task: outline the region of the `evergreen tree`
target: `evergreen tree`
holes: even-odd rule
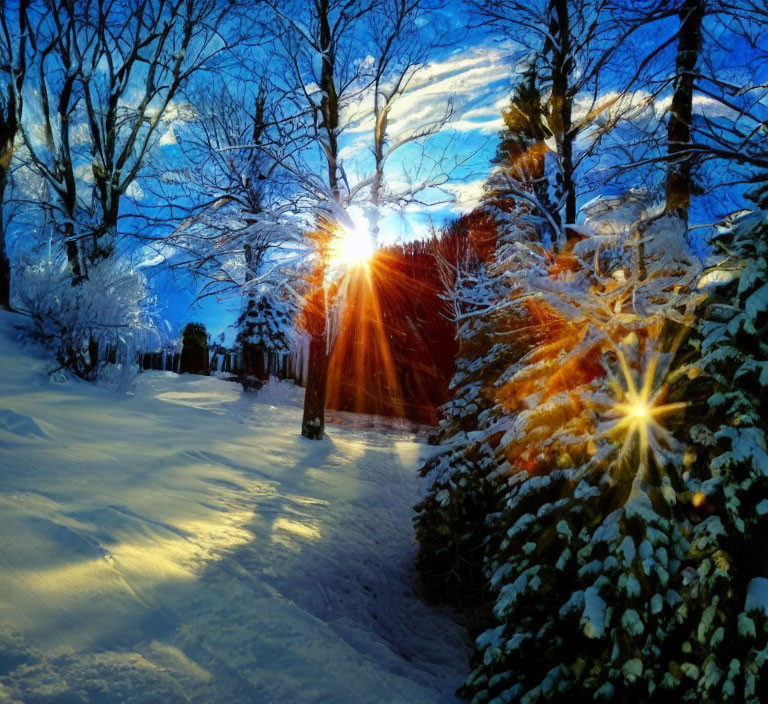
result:
[[[464,233],[470,253],[463,269],[456,267],[452,294],[457,318],[458,353],[452,387],[453,399],[442,408],[444,416],[434,438],[443,447],[422,464],[421,473],[432,478],[432,487],[426,498],[417,506],[416,533],[420,546],[420,565],[430,588],[461,602],[469,611],[471,631],[481,627],[488,618],[487,578],[483,575],[488,554],[493,552],[485,519],[499,510],[499,480],[503,475],[506,457],[497,451],[500,434],[491,430],[498,413],[497,384],[503,372],[540,340],[547,324],[535,319],[536,307],[518,298],[524,290],[512,281],[529,270],[529,263],[547,259],[549,253],[537,243],[547,238],[542,235],[542,211],[527,196],[545,199],[544,157],[547,132],[542,120],[544,113],[534,76],[532,70],[518,87],[504,116],[506,128],[501,132],[494,172],[487,182],[483,206],[453,225]],[[517,246],[535,246],[538,258],[521,259]]]
[[[184,329],[182,337],[182,348],[180,366],[180,373],[188,373],[206,375],[210,375],[208,336],[205,326],[199,323],[188,323]]]
[[[545,124],[546,110],[537,83],[535,67],[531,66],[518,85],[508,107],[502,113],[505,127],[499,134],[499,142],[493,160],[494,170],[485,185],[485,210],[500,220],[507,219],[511,210],[519,209],[521,201],[527,203],[528,219],[531,225],[535,224],[537,229],[532,235],[541,237],[541,233],[549,232],[550,242],[556,239],[557,234],[547,221],[546,214],[556,212],[548,193],[549,185],[546,177],[545,162],[549,150],[545,142],[552,135]]]
[[[665,403],[665,367],[654,360],[667,359],[665,321],[676,309],[674,296],[666,296],[660,287],[648,292],[647,301],[656,300],[658,307],[652,315],[633,313],[627,302],[642,290],[638,283],[627,285],[596,275],[590,254],[575,268],[531,266],[525,285],[527,296],[541,307],[538,319],[550,319],[542,339],[502,375],[497,393],[497,422],[487,433],[503,433],[497,449],[507,458],[508,470],[500,489],[503,494],[502,508],[488,519],[488,533],[502,537],[495,553],[490,553],[487,568],[494,599],[493,624],[477,641],[476,668],[467,683],[466,693],[477,703],[493,701],[523,702],[591,700],[619,702],[663,701],[662,682],[674,698],[678,680],[666,678],[669,669],[666,655],[673,649],[675,612],[681,600],[678,585],[687,543],[675,519],[676,479],[664,470],[681,458],[682,448],[653,418],[678,407]],[[627,242],[622,271],[631,271],[635,249]]]
[[[700,373],[689,384],[697,389],[688,393],[701,401],[692,407],[691,448],[688,482],[693,498],[693,518],[684,599],[678,615],[686,630],[681,647],[691,681],[685,701],[762,702],[768,698],[768,682],[760,678],[768,657],[768,579],[768,563],[765,556],[768,543],[768,463],[766,428],[768,413],[768,349],[764,343],[768,337],[768,185],[763,185],[750,195],[758,207],[721,234],[714,243],[722,260],[704,279],[713,288],[699,326]]]
[[[292,333],[294,313],[293,308],[289,301],[275,296],[263,286],[254,294],[248,296],[246,307],[236,323],[238,331],[236,341],[242,350],[244,375],[243,382],[246,387],[259,386],[268,379],[271,363],[276,356],[290,354],[290,338]]]

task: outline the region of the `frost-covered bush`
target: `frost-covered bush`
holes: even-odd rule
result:
[[[40,342],[53,354],[60,365],[83,378],[126,389],[138,369],[136,358],[138,350],[158,343],[158,332],[152,311],[146,278],[126,261],[110,258],[92,266],[87,278],[74,286],[65,256],[31,262],[20,270],[16,285],[20,308],[28,314],[27,333],[34,339]],[[114,350],[115,364],[108,363],[105,353],[107,347]]]

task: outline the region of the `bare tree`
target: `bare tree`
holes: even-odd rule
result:
[[[43,124],[44,139],[40,140],[32,123],[25,130],[25,140],[33,165],[57,196],[57,205],[51,209],[52,219],[64,241],[75,281],[86,276],[89,265],[107,257],[114,249],[122,198],[140,172],[181,87],[226,47],[219,30],[226,17],[227,5],[216,0],[120,0],[100,1],[46,0],[34,38],[34,59],[39,81],[39,100],[36,107]]]
[[[322,176],[313,167],[312,150],[300,149],[284,166],[300,185],[313,222],[311,239],[316,253],[316,264],[305,300],[303,323],[309,335],[309,367],[302,432],[307,438],[319,438],[323,436],[327,370],[333,340],[329,328],[329,310],[337,303],[327,264],[329,243],[339,230],[353,226],[347,208],[356,204],[367,214],[372,240],[377,241],[384,210],[412,204],[452,200],[441,188],[451,175],[446,148],[431,155],[423,143],[442,129],[451,117],[451,105],[436,106],[435,116],[417,125],[404,120],[402,124],[392,118],[397,101],[422,85],[419,78],[436,46],[447,43],[442,30],[431,30],[429,20],[434,7],[426,0],[315,0],[309,3],[297,3],[289,7],[272,5],[281,33],[277,41],[297,84],[295,116],[303,114],[309,117],[311,140],[324,167]],[[353,126],[356,133],[370,134],[370,141],[358,140],[342,163],[342,138]],[[411,146],[413,158],[395,166],[394,153]],[[397,188],[392,188],[387,177],[387,169],[397,169],[403,177]],[[372,169],[365,169],[365,145],[374,158]]]
[[[329,241],[345,217],[342,190],[345,177],[339,158],[343,107],[348,100],[363,89],[366,83],[362,63],[362,20],[374,7],[374,0],[314,0],[294,3],[289,6],[266,0],[273,11],[278,32],[277,43],[291,77],[295,81],[296,101],[299,110],[309,116],[314,140],[325,166],[323,179],[318,179],[297,166],[290,169],[302,182],[306,191],[314,192],[318,199],[315,215],[315,240],[317,259],[305,308],[305,326],[309,335],[309,366],[302,424],[302,434],[309,439],[322,439],[325,425],[324,411],[331,338],[328,329],[328,304],[325,283]]]
[[[293,285],[286,271],[305,251],[299,244],[299,230],[289,216],[294,206],[292,178],[281,167],[289,152],[300,147],[294,141],[284,142],[285,131],[276,129],[275,112],[279,97],[270,101],[264,84],[259,85],[255,95],[250,84],[243,83],[230,87],[199,87],[187,93],[195,117],[176,131],[176,139],[187,164],[170,175],[170,193],[155,193],[162,200],[186,200],[191,204],[171,235],[160,237],[161,246],[169,245],[185,254],[172,266],[187,268],[206,280],[201,295],[225,295],[237,292],[251,293],[253,289],[267,283],[277,289]]]
[[[619,157],[612,174],[624,174],[636,183],[641,180],[655,188],[658,174],[663,177],[661,187],[666,212],[675,214],[687,222],[694,196],[716,222],[740,205],[740,187],[752,181],[754,169],[768,166],[759,142],[768,114],[765,106],[768,95],[768,57],[763,40],[768,11],[761,2],[731,2],[727,0],[674,0],[664,3],[636,3],[629,12],[641,16],[649,11],[659,13],[664,9],[671,19],[659,32],[668,35],[654,43],[664,49],[663,61],[658,62],[653,73],[644,76],[637,86],[647,93],[644,102],[648,110],[634,121],[635,138],[613,141]]]
[[[702,24],[706,8],[705,0],[684,0],[679,12],[680,22],[675,69],[674,88],[669,113],[667,132],[668,156],[666,187],[666,210],[677,214],[687,221],[691,198],[692,183],[691,174],[693,156],[690,151],[693,110],[694,85],[696,74],[696,68],[700,58],[702,41]]]
[[[31,68],[35,75],[37,89],[34,102],[28,99],[26,104],[34,109],[35,118],[21,121],[20,126],[31,164],[45,182],[51,196],[47,202],[41,204],[45,215],[64,244],[74,280],[78,281],[84,276],[85,270],[77,242],[76,225],[79,216],[78,209],[84,206],[84,200],[78,200],[78,188],[75,167],[84,150],[72,140],[76,125],[76,111],[82,96],[78,81],[81,69],[74,56],[74,45],[81,41],[81,51],[95,42],[95,36],[79,37],[74,16],[74,4],[65,0],[45,0],[30,19],[30,25],[36,29],[28,34],[32,51]]]
[[[373,172],[370,178],[357,183],[357,191],[369,186],[369,218],[371,234],[375,244],[379,241],[381,210],[386,203],[404,205],[415,200],[417,195],[428,189],[438,188],[448,180],[449,172],[439,158],[433,158],[429,167],[425,169],[423,161],[417,169],[417,180],[398,190],[388,187],[385,177],[385,167],[394,154],[406,146],[426,140],[441,131],[447,124],[452,114],[452,105],[435,106],[435,113],[431,118],[404,132],[398,132],[393,136],[391,123],[392,111],[398,100],[419,84],[419,77],[436,48],[448,46],[456,37],[449,39],[447,32],[435,29],[436,11],[427,0],[382,0],[368,16],[369,32],[375,50],[371,52],[375,62],[370,90],[372,95],[371,115],[373,120],[372,138]]]
[[[677,10],[665,1],[636,11],[612,0],[531,0],[468,0],[478,23],[498,28],[523,48],[520,60],[526,70],[533,69],[546,99],[546,125],[554,141],[557,172],[549,177],[555,194],[549,207],[538,200],[532,203],[538,209],[547,208],[545,219],[560,231],[553,239],[558,248],[570,248],[579,236],[575,225],[580,178],[607,132],[620,120],[621,111],[631,112],[633,107],[628,98],[655,59],[672,42],[673,38],[655,44],[628,63],[632,68],[618,73],[612,63],[617,60],[623,47],[640,28],[674,14]],[[523,190],[518,194],[530,200],[531,193]]]
[[[10,291],[11,267],[6,244],[6,222],[4,217],[6,188],[23,106],[23,95],[22,90],[26,72],[27,13],[29,4],[29,0],[20,0],[16,8],[7,7],[5,0],[0,0],[0,73],[3,77],[2,93],[0,91],[0,307],[10,308]]]

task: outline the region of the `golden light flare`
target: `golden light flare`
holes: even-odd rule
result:
[[[707,500],[707,495],[702,492],[696,492],[692,497],[691,502],[693,507],[697,509],[701,508],[706,504]]]
[[[349,389],[344,393],[343,385],[351,385],[353,404],[350,410],[357,412],[365,412],[366,408],[374,407],[381,415],[393,414],[398,417],[403,415],[403,395],[398,378],[396,366],[385,320],[385,314],[380,297],[384,282],[395,277],[396,273],[387,267],[387,258],[381,253],[352,268],[344,283],[344,295],[346,299],[339,330],[329,365],[326,401],[330,408],[339,408],[343,397],[350,397]],[[372,386],[369,380],[372,374],[378,379]],[[372,390],[376,398],[369,398]]]
[[[342,267],[347,269],[361,267],[367,267],[375,251],[373,240],[362,212],[350,209],[351,226],[342,227],[334,234],[329,246],[329,262],[332,267]]]
[[[639,451],[638,479],[642,476],[642,470],[649,465],[651,459],[657,460],[664,449],[674,445],[674,438],[661,422],[666,415],[684,409],[686,404],[682,402],[664,403],[669,389],[665,383],[654,389],[659,354],[654,352],[647,366],[641,373],[641,382],[638,386],[623,350],[616,349],[625,387],[622,400],[618,402],[610,410],[610,414],[618,417],[606,433],[610,436],[623,439],[619,455],[620,459],[626,459],[635,445]]]

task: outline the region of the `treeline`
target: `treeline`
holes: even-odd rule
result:
[[[424,424],[435,425],[438,419],[437,410],[449,398],[448,387],[457,350],[456,330],[449,304],[444,295],[448,262],[456,261],[456,251],[461,245],[457,238],[447,236],[389,247],[375,253],[367,268],[352,275],[345,296],[345,301],[330,361],[327,406],[339,410],[404,417]]]
[[[766,67],[765,48],[754,34],[766,11],[752,2],[732,5],[695,0],[673,3],[508,2],[472,3],[486,22],[530,42],[529,63],[504,114],[505,127],[479,207],[450,226],[475,245],[454,279],[452,302],[459,343],[451,396],[435,436],[441,448],[421,465],[432,486],[415,511],[424,582],[431,593],[461,605],[476,639],[469,675],[461,693],[475,704],[491,702],[762,702],[768,697],[768,563],[760,547],[768,530],[767,352],[757,341],[768,332],[768,269],[764,253],[768,223],[768,144],[764,130],[765,112],[731,102],[761,88],[751,78]],[[606,114],[631,83],[616,82],[613,95],[584,89],[611,68],[631,34],[645,32],[632,70],[652,66],[659,93],[670,99],[670,113],[655,122],[632,108],[626,126]],[[643,25],[616,24],[623,11]],[[741,89],[727,85],[726,74],[740,75]],[[715,225],[701,216],[719,212]],[[706,264],[695,252],[708,249]]]

